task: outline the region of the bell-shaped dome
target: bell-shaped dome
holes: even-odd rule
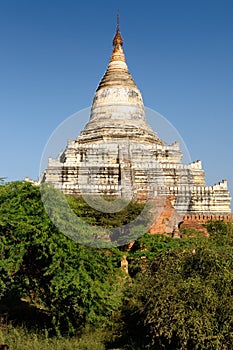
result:
[[[99,133],[103,134],[103,128],[104,130],[104,134],[110,136],[127,137],[139,134],[145,139],[152,138],[154,142],[163,143],[158,139],[157,135],[146,122],[144,106],[142,96],[131,75],[128,69],[123,49],[123,41],[118,24],[115,36],[113,40],[113,50],[108,67],[95,93],[91,110],[90,119],[81,134],[81,139],[87,139],[89,135],[93,139]]]

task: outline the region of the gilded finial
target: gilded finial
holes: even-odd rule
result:
[[[118,8],[117,19],[117,23],[116,32],[115,36],[113,40],[113,46],[121,45],[122,47],[123,43],[123,40],[121,36],[120,29],[120,12]]]

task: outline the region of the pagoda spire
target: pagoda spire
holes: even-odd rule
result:
[[[123,48],[123,39],[121,35],[120,28],[120,15],[118,11],[117,18],[117,22],[116,31],[115,35],[113,39],[113,50],[112,55],[110,61],[111,62],[117,61],[126,62],[124,53]],[[128,68],[126,67],[125,67],[126,69]]]
[[[123,41],[120,31],[120,15],[119,10],[118,8],[117,19],[117,23],[116,32],[115,36],[113,40],[113,46],[116,47],[117,45],[121,45],[121,46],[123,45]]]
[[[159,140],[157,135],[146,122],[145,111],[142,97],[140,91],[136,85],[129,71],[126,61],[123,48],[123,41],[120,30],[120,18],[118,12],[117,19],[117,24],[114,38],[113,39],[113,48],[111,57],[107,69],[96,90],[93,100],[91,111],[90,119],[81,135],[82,139],[88,140],[92,137],[99,140],[114,134],[118,139],[125,138],[129,130],[131,136],[131,132],[136,134],[140,129],[141,136],[150,139],[156,140],[157,143],[161,144],[161,141]]]

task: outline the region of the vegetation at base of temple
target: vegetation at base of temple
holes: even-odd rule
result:
[[[105,350],[104,341],[105,337],[105,333],[99,329],[94,331],[83,331],[82,335],[73,337],[63,336],[56,336],[51,337],[47,331],[33,332],[24,327],[12,327],[11,325],[7,327],[0,327],[0,344],[10,344],[10,349],[17,350]]]
[[[69,204],[77,215],[91,225],[104,227],[109,228],[118,227],[124,225],[131,222],[131,221],[136,219],[140,214],[144,207],[144,203],[137,203],[136,201],[132,201],[128,203],[126,200],[123,200],[119,203],[123,209],[115,212],[102,212],[93,208],[88,205],[82,197],[70,197],[66,196]],[[111,204],[111,200],[109,198],[105,198],[105,204]],[[93,201],[93,197],[90,197],[90,200]],[[112,199],[112,200],[114,204],[114,199]],[[99,204],[97,201],[97,205]]]
[[[129,349],[176,350],[233,349],[233,223],[214,222],[208,223],[209,238],[191,235],[188,239],[175,239],[159,235],[145,235],[134,243],[130,251],[126,247],[107,249],[96,249],[80,245],[61,234],[51,222],[43,207],[39,188],[25,182],[1,183],[0,191],[0,343],[8,343],[13,350],[77,349]],[[116,222],[123,222],[137,212],[138,208],[131,203],[131,212],[124,211],[123,217],[119,214]],[[129,275],[125,274],[119,265],[123,255],[127,255],[129,266]],[[74,209],[77,214],[80,206],[88,219],[88,208],[71,198],[70,205],[74,204]],[[94,212],[90,209],[90,218]]]

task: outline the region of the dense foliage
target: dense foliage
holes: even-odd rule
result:
[[[83,349],[106,348],[168,350],[178,350],[233,349],[233,223],[213,222],[208,224],[210,238],[196,237],[185,239],[175,239],[159,235],[151,236],[147,234],[135,242],[130,251],[124,247],[120,249],[95,249],[81,245],[60,233],[52,223],[44,210],[39,188],[25,182],[3,183],[0,188],[0,323],[10,322],[14,327],[21,323],[28,329],[33,325],[40,329],[46,328],[49,332],[42,336],[28,336],[28,344],[35,342],[34,348],[43,349],[51,348]],[[134,203],[114,217],[113,214],[103,216],[89,208],[82,200],[70,198],[69,203],[77,214],[92,224],[105,227],[114,226],[127,222],[140,213],[141,207]],[[16,335],[26,332],[16,328],[1,326],[0,343],[8,339],[14,350]],[[61,338],[60,343],[49,338],[54,332],[86,338],[86,346],[75,338]],[[123,255],[127,255],[129,266],[129,275],[125,276],[119,265]],[[98,329],[102,329],[100,337],[98,333]]]
[[[149,267],[138,279],[130,293],[130,302],[127,306],[126,311],[131,314],[136,313],[141,333],[140,342],[144,336],[143,342],[148,348],[157,349],[232,349],[233,339],[233,256],[232,247],[217,247],[208,245],[197,246],[195,250],[172,250],[155,258]]]
[[[120,251],[98,250],[79,245],[58,232],[47,216],[41,201],[39,189],[31,184],[17,182],[0,186],[0,228],[1,236],[0,247],[1,261],[0,270],[1,296],[5,302],[12,304],[23,298],[32,304],[39,305],[51,318],[54,327],[58,330],[66,330],[70,332],[88,323],[95,325],[101,322],[107,322],[113,311],[119,307],[120,278],[116,279],[116,275],[120,273],[118,266],[120,259]]]

